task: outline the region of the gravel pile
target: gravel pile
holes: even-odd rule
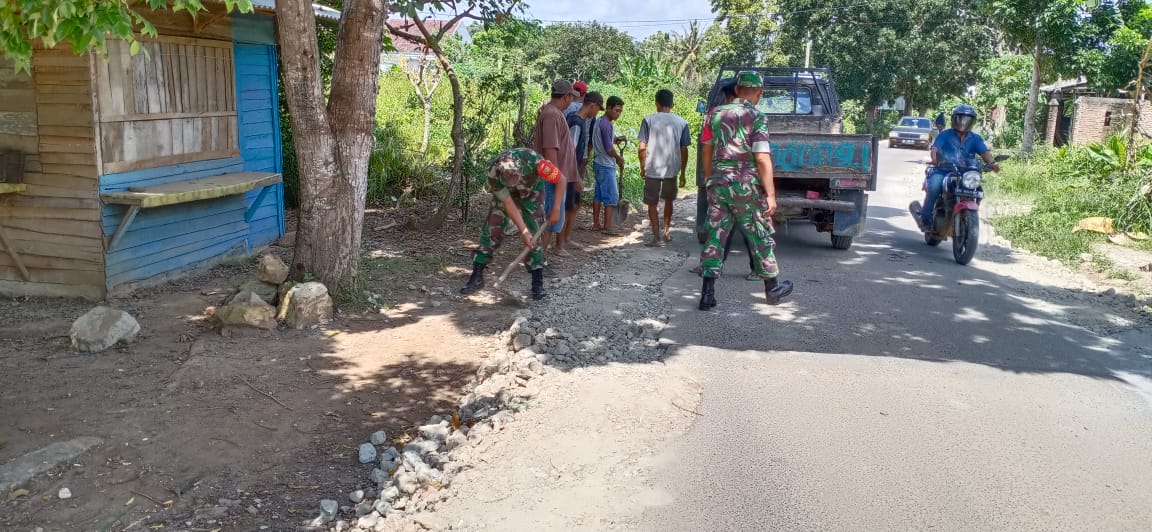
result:
[[[357,450],[357,457],[365,466],[366,487],[349,493],[341,503],[331,499],[320,501],[317,517],[309,523],[311,528],[343,532],[445,530],[451,526],[432,513],[437,504],[451,497],[453,477],[479,459],[478,455],[490,440],[516,418],[516,412],[526,407],[539,388],[538,381],[552,371],[613,362],[641,363],[662,359],[666,350],[659,337],[667,324],[670,308],[661,291],[661,282],[679,267],[685,257],[668,250],[621,249],[605,251],[585,264],[577,274],[550,283],[547,299],[515,314],[508,330],[500,334],[500,349],[486,357],[473,381],[466,387],[457,414],[433,417],[418,429],[418,436],[401,447],[393,446],[382,432],[373,433]]]

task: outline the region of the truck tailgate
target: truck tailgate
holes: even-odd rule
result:
[[[771,146],[775,179],[826,179],[867,180],[866,190],[875,191],[877,181],[877,157],[878,139],[872,135],[862,134],[787,133],[772,133]]]

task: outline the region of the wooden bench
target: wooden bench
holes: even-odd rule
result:
[[[18,253],[11,244],[4,230],[3,226],[0,226],[0,243],[11,257],[21,276],[26,281],[31,281],[30,275]],[[27,185],[19,183],[8,183],[0,182],[0,195],[11,194],[18,194],[26,191]]]
[[[141,209],[145,209],[212,199],[241,194],[257,189],[262,189],[255,202],[245,213],[245,221],[249,223],[271,186],[281,182],[282,174],[262,172],[242,172],[225,174],[204,178],[145,187],[131,187],[126,191],[110,192],[101,194],[102,201],[107,204],[127,205],[129,208],[108,245],[108,252],[115,248]]]

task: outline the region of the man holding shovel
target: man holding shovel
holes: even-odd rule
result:
[[[604,234],[611,236],[619,236],[620,232],[614,226],[615,209],[620,202],[620,189],[618,180],[623,179],[624,159],[615,146],[617,138],[612,124],[622,115],[624,102],[619,96],[610,96],[606,101],[604,117],[596,120],[591,135],[591,143],[593,147],[593,168],[595,179],[593,210],[594,223],[593,230],[603,230]],[[603,226],[600,222],[600,214],[602,205],[605,213]]]
[[[460,292],[467,296],[485,287],[484,271],[505,238],[517,231],[524,246],[531,249],[527,256],[525,264],[532,277],[531,294],[533,300],[540,300],[545,296],[543,288],[544,249],[537,237],[541,226],[558,223],[564,197],[556,194],[553,205],[545,205],[545,183],[562,183],[563,177],[557,166],[529,148],[518,148],[502,152],[490,163],[488,171],[488,188],[494,198],[479,240],[479,247],[475,254],[472,274]]]

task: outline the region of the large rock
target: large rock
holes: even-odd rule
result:
[[[277,255],[267,254],[260,257],[257,270],[258,278],[260,281],[274,285],[280,285],[286,281],[290,273],[289,267]]]
[[[70,333],[72,348],[80,352],[91,353],[103,351],[122,341],[131,342],[140,331],[140,326],[136,320],[126,312],[108,307],[99,306],[86,313],[74,322]]]
[[[235,298],[231,303],[216,310],[216,317],[222,325],[230,327],[249,327],[263,329],[274,329],[277,323],[276,318],[276,309],[263,300],[259,295],[248,292],[245,299]]]
[[[270,284],[257,280],[252,280],[240,286],[237,294],[229,302],[229,304],[236,300],[246,301],[248,298],[245,293],[257,294],[260,298],[270,305],[275,305],[279,299],[278,289],[278,285]]]
[[[333,303],[327,289],[323,284],[316,282],[310,282],[294,286],[285,296],[281,303],[278,317],[286,323],[289,327],[300,330],[325,323],[332,319],[333,309]]]

